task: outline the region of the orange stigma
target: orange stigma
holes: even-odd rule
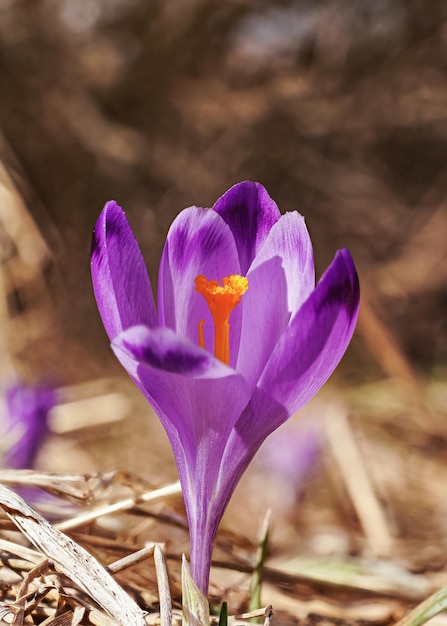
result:
[[[222,285],[216,280],[207,280],[204,275],[200,275],[195,278],[196,291],[204,297],[209,307],[214,323],[214,353],[216,357],[229,366],[230,360],[230,328],[229,319],[233,310],[239,303],[243,294],[248,290],[248,278],[238,275],[232,275],[222,278]],[[200,320],[198,329],[199,345],[205,349],[204,332],[204,320]]]

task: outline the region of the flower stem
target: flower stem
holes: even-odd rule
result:
[[[209,579],[210,575],[212,551],[216,532],[210,532],[208,520],[200,520],[200,513],[198,518],[190,525],[190,570],[192,578],[202,593],[206,596],[208,596]]]

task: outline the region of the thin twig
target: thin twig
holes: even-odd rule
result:
[[[145,492],[145,493],[110,504],[102,506],[86,512],[76,517],[66,520],[55,525],[57,529],[64,532],[92,522],[101,517],[115,513],[123,512],[141,504],[151,502],[164,497],[181,493],[180,483],[178,481],[162,488]]]
[[[154,548],[154,560],[155,564],[160,603],[160,622],[161,626],[172,626],[172,604],[167,569],[166,564],[160,544],[156,544]]]
[[[371,548],[376,556],[388,556],[392,545],[392,540],[386,517],[375,493],[349,424],[346,412],[341,407],[333,407],[326,419],[327,434],[330,442],[332,451],[344,480],[346,487]]]
[[[154,545],[147,546],[110,564],[105,568],[110,572],[108,573],[114,574],[118,572],[133,566],[145,560],[154,554],[155,543]]]
[[[264,626],[270,626],[272,615],[273,617],[273,609],[272,605],[268,605],[265,610],[265,613]]]

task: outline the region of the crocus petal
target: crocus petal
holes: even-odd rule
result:
[[[123,210],[113,200],[106,204],[97,221],[93,237],[91,263],[93,287],[98,307],[106,332],[111,340],[123,330],[133,326],[141,324],[151,327],[156,326],[156,312],[149,277],[139,248]]]
[[[215,378],[233,375],[234,371],[225,365],[206,351],[177,335],[170,328],[160,328],[150,329],[144,326],[137,326],[124,331],[117,336],[112,343],[112,348],[126,351],[138,362],[166,372],[179,374],[193,378]]]
[[[315,286],[315,277],[312,246],[303,218],[300,214],[295,212],[285,214],[274,225],[254,261],[247,275],[249,285],[249,289],[243,300],[243,318],[237,368],[252,384],[257,382],[275,346],[286,327],[291,317],[311,293]]]
[[[277,257],[281,258],[288,288],[288,309],[292,316],[304,302],[315,288],[315,273],[312,244],[305,223],[304,217],[297,212],[290,212],[281,216],[280,220],[273,226],[260,251],[256,257],[251,269],[255,268],[265,262],[265,260]]]
[[[275,257],[268,260],[251,270],[247,276],[249,287],[241,303],[243,310],[241,337],[236,368],[254,388],[275,346],[286,327],[290,317],[287,305],[287,285],[280,257]]]
[[[208,445],[222,449],[229,432],[248,402],[251,392],[245,380],[233,370],[223,364],[205,351],[178,337],[168,329],[151,330],[139,327],[124,332],[116,338],[112,345],[115,354],[134,380],[138,380],[139,386],[154,407],[163,423],[167,420],[172,423],[179,432],[188,456],[195,461],[201,456],[201,441],[205,438],[206,444],[201,461],[205,467],[210,465],[207,455]],[[222,402],[223,396],[227,396],[227,403]],[[217,468],[220,462],[216,458]]]
[[[226,192],[222,197],[218,199],[213,208],[225,221],[230,227],[234,237],[239,255],[241,272],[244,276],[247,272],[259,249],[267,237],[270,230],[280,217],[280,212],[276,204],[271,198],[265,188],[259,183],[247,181],[235,185]]]
[[[333,261],[315,289],[296,314],[276,346],[259,382],[259,386],[287,408],[289,414],[294,413],[313,397],[330,376],[343,355],[352,336],[358,316],[359,304],[359,287],[357,273],[350,253],[346,250],[341,250],[336,255]]]
[[[213,346],[213,321],[208,307],[202,295],[195,291],[195,278],[199,275],[205,275],[208,280],[220,280],[226,276],[241,273],[235,242],[230,229],[223,219],[212,210],[191,207],[181,212],[171,226],[163,252],[159,272],[159,294],[158,301],[160,326],[166,326],[196,344],[198,340],[198,325],[201,320],[205,320],[204,331],[206,348],[211,351]],[[239,341],[241,312],[236,306],[231,319],[231,364],[235,363]]]

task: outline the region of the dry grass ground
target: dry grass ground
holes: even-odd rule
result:
[[[225,599],[232,614],[245,614],[249,608],[250,583],[256,563],[257,527],[268,504],[274,504],[267,558],[263,569],[262,604],[273,604],[272,624],[322,623],[353,624],[392,624],[431,593],[447,583],[446,555],[447,537],[445,518],[446,434],[444,404],[447,387],[439,383],[422,388],[425,407],[407,403],[403,383],[389,380],[379,384],[354,388],[318,404],[324,441],[318,465],[301,485],[297,505],[283,510],[264,488],[266,477],[260,464],[255,465],[236,493],[216,543],[210,598],[216,608]],[[132,474],[120,472],[101,472],[94,474],[56,474],[1,471],[0,482],[6,485],[39,485],[58,499],[42,498],[35,506],[58,528],[101,563],[141,609],[148,612],[147,623],[156,623],[160,603],[154,559],[154,545],[163,546],[176,618],[181,613],[180,555],[188,551],[187,528],[177,483],[158,489]],[[56,548],[22,523],[28,516],[2,492],[1,504],[7,515],[2,519],[0,536],[2,607],[17,612],[16,623],[75,624],[106,624],[111,623],[107,603],[69,562],[65,541]],[[100,454],[107,426],[95,425],[95,440],[86,448],[85,429],[71,432],[72,462],[79,446],[80,456]],[[129,401],[130,410],[144,410],[137,397]],[[87,563],[86,576],[95,576],[91,563]],[[133,453],[138,457],[144,451],[134,446]],[[51,457],[41,461],[51,467]],[[132,390],[124,386],[122,394]]]

